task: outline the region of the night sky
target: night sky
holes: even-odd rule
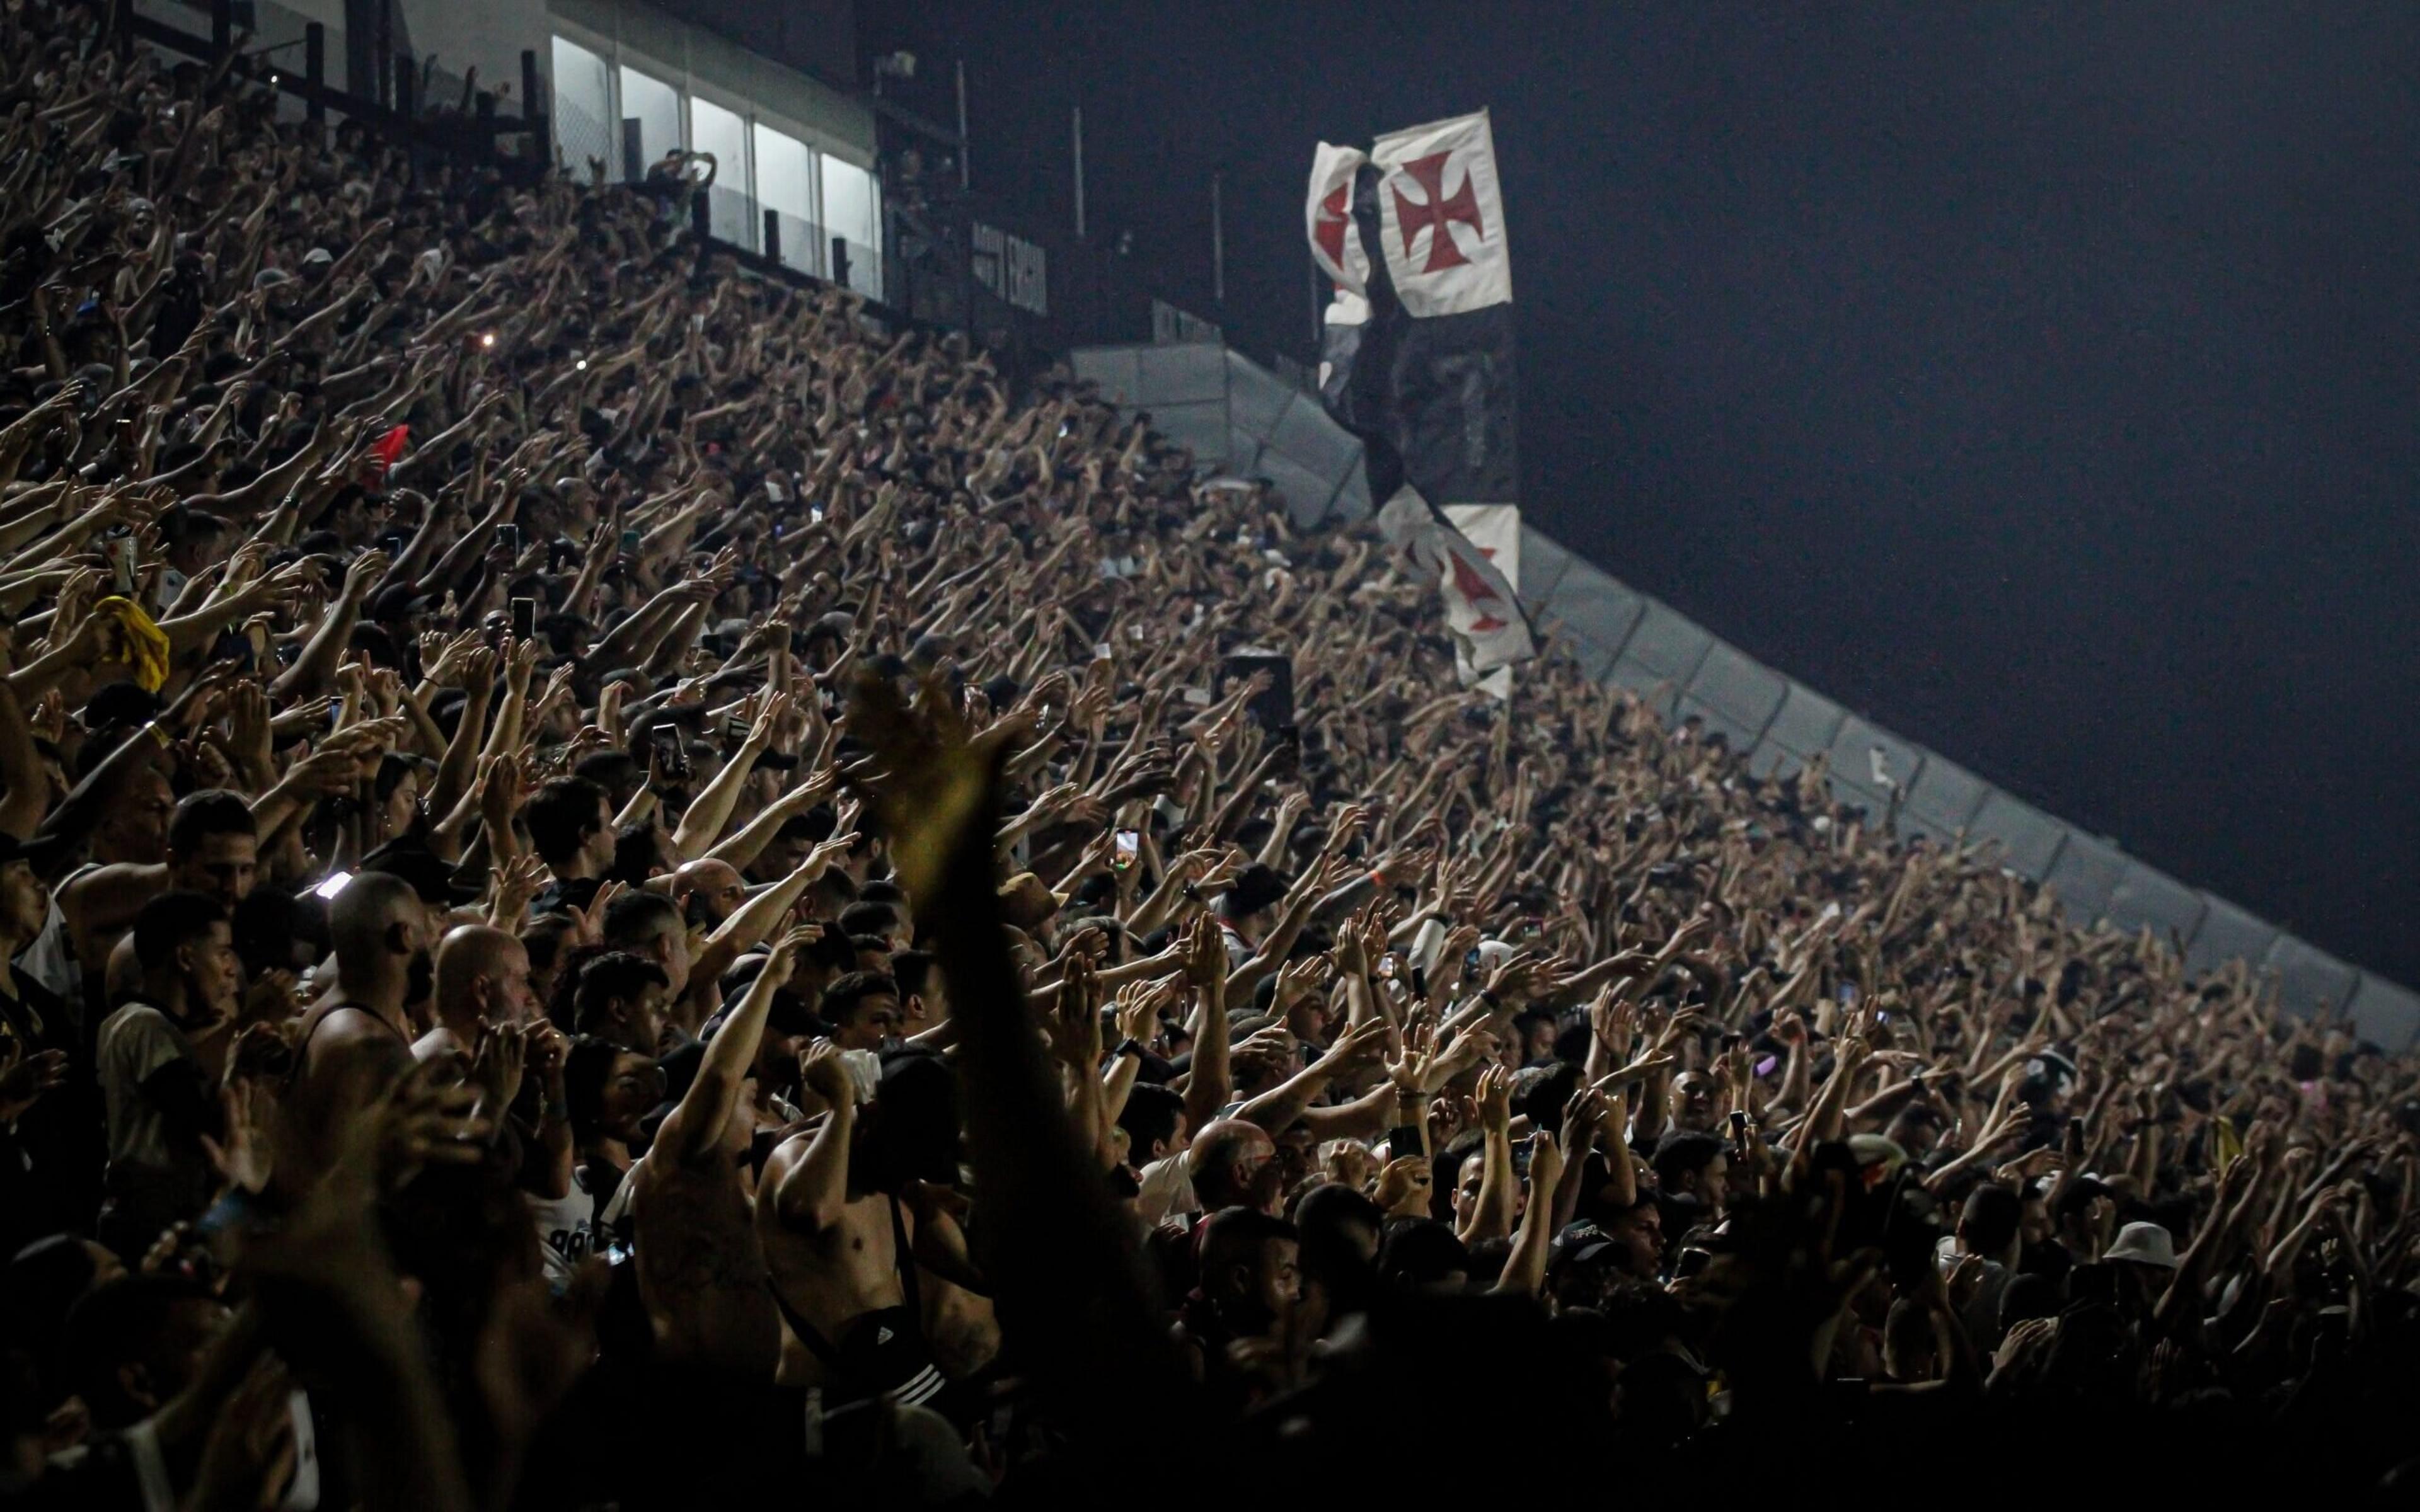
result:
[[[969,59],[975,185],[1071,224],[1068,108],[1082,100],[1093,237],[1127,230],[1172,299],[1218,320],[1248,355],[1311,353],[1301,197],[1312,148],[1482,106],[1493,109],[1520,307],[1525,509],[1548,532],[1774,666],[2146,859],[2407,984],[2420,983],[2420,820],[2412,755],[2420,695],[2420,8],[2407,3],[1747,6],[1346,5],[1279,0],[1074,6],[956,2],[860,8],[864,50],[915,49],[924,69],[905,98],[947,120],[949,63]],[[1227,302],[1209,301],[1209,181],[1225,168]]]

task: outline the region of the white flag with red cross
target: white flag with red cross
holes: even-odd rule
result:
[[[1375,139],[1369,160],[1381,173],[1378,190],[1381,249],[1397,297],[1405,312],[1416,318],[1458,315],[1511,301],[1512,296],[1503,206],[1488,115],[1483,111],[1391,133]]]
[[[1528,624],[1519,605],[1514,584],[1485,550],[1407,484],[1380,509],[1376,521],[1390,543],[1409,556],[1417,570],[1437,580],[1446,604],[1448,626],[1457,644],[1458,659],[1475,678],[1533,656],[1537,653]],[[1490,534],[1499,532],[1507,516],[1517,543],[1518,512],[1511,506],[1465,506],[1481,510]]]
[[[1370,270],[1369,258],[1352,216],[1357,175],[1370,158],[1358,149],[1322,142],[1316,150],[1306,206],[1307,230],[1314,259],[1339,289],[1357,297],[1366,295]]]

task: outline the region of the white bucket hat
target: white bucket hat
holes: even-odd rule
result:
[[[2165,1269],[2174,1269],[2178,1263],[2170,1232],[2157,1223],[2134,1222],[2123,1226],[2111,1248],[2102,1257],[2106,1261],[2127,1260]]]

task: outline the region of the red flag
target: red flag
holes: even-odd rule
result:
[[[376,474],[380,480],[401,456],[409,441],[409,424],[398,424],[370,445],[368,453],[378,460]]]

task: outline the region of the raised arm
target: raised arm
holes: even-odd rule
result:
[[[694,1079],[658,1133],[654,1148],[687,1165],[715,1157],[747,1072],[756,1057],[766,1020],[776,993],[786,984],[795,969],[797,953],[814,937],[809,931],[793,931],[779,943],[741,1000],[709,1041]]]
[[[1232,1094],[1224,947],[1214,922],[1205,914],[1195,918],[1184,943],[1186,975],[1198,995],[1199,1008],[1192,1029],[1190,1070],[1185,1099],[1188,1126],[1198,1130],[1215,1118]]]
[[[1250,1100],[1240,1108],[1235,1117],[1262,1127],[1274,1135],[1292,1126],[1332,1082],[1357,1066],[1375,1064],[1388,1041],[1388,1026],[1373,1021],[1356,1026],[1338,1038],[1318,1059],[1278,1087]]]
[[[776,697],[766,702],[738,749],[686,809],[671,841],[678,863],[696,858],[721,835],[744,783],[754,770],[757,759],[770,747],[777,725],[787,706],[787,700]]]
[[[768,936],[795,904],[807,887],[855,842],[856,833],[852,831],[832,836],[817,845],[788,876],[751,896],[706,941],[691,972],[691,980],[715,980],[745,949]]]
[[[1495,1290],[1537,1296],[1543,1286],[1553,1238],[1559,1227],[1556,1198],[1566,1159],[1552,1134],[1541,1129],[1531,1134],[1528,1173],[1528,1196],[1503,1273]]]
[[[846,1203],[846,1178],[857,1114],[853,1089],[837,1046],[830,1040],[817,1041],[800,1058],[801,1077],[807,1088],[827,1103],[831,1111],[809,1138],[803,1153],[793,1156],[779,1179],[773,1192],[776,1214],[784,1226],[806,1233],[820,1233],[836,1224]]]

